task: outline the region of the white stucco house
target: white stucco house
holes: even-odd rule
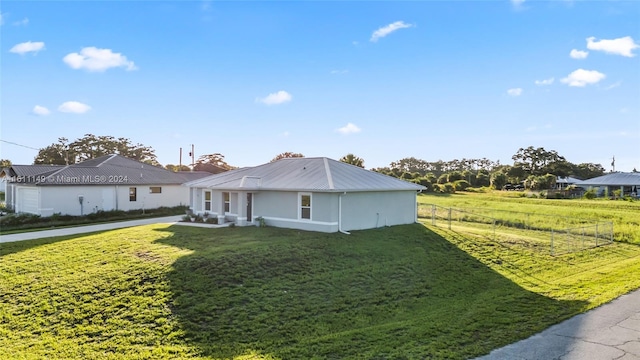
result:
[[[260,218],[269,226],[324,232],[342,232],[413,223],[417,220],[417,194],[426,187],[324,157],[311,158],[287,158],[259,166],[237,169],[184,183],[191,191],[190,209],[199,214],[207,213],[218,218],[219,223],[231,221],[240,226],[257,225]]]
[[[54,165],[16,165],[3,169],[1,174],[7,180],[6,205],[18,212],[30,213],[45,216],[50,216],[56,213],[72,215],[85,215],[96,211],[149,209],[161,207],[170,207],[189,204],[189,190],[181,185],[185,182],[211,175],[205,172],[174,172],[114,154],[105,156],[66,166]]]

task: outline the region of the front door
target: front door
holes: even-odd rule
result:
[[[247,220],[248,222],[252,222],[252,193],[247,193]]]

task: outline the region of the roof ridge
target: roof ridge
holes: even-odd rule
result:
[[[327,177],[329,189],[333,190],[335,189],[332,175],[329,164],[328,159],[327,157],[323,158],[324,165]]]
[[[120,155],[118,154],[109,154],[111,155],[106,155],[109,157],[95,166],[95,167],[99,167],[107,162],[112,159]]]

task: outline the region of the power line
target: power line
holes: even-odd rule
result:
[[[13,142],[0,139],[0,141],[6,143],[22,147],[30,149],[39,151],[40,149],[24,145]]]

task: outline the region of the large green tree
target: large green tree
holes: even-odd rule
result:
[[[228,164],[224,159],[224,155],[218,153],[214,153],[200,156],[194,165],[193,170],[196,171],[205,171],[213,173],[219,173],[236,168]]]
[[[543,175],[547,173],[551,173],[550,168],[557,165],[559,163],[566,163],[566,159],[557,153],[557,151],[553,150],[548,151],[541,147],[535,148],[532,146],[525,148],[520,148],[512,158],[514,161],[514,166],[521,166],[527,174],[534,175]]]
[[[133,143],[130,139],[121,137],[117,138],[110,136],[98,136],[91,134],[85,134],[83,137],[71,142],[65,137],[58,138],[58,142],[41,149],[34,160],[34,164],[48,164],[67,165],[111,154],[118,154],[136,160],[154,165],[158,164],[154,149],[150,147],[137,143]]]
[[[270,162],[274,162],[281,159],[288,158],[301,158],[305,157],[304,155],[300,153],[290,152],[284,152],[275,156]]]
[[[363,168],[364,168],[364,160],[361,158],[353,154],[349,153],[338,160],[341,162],[357,166]]]

